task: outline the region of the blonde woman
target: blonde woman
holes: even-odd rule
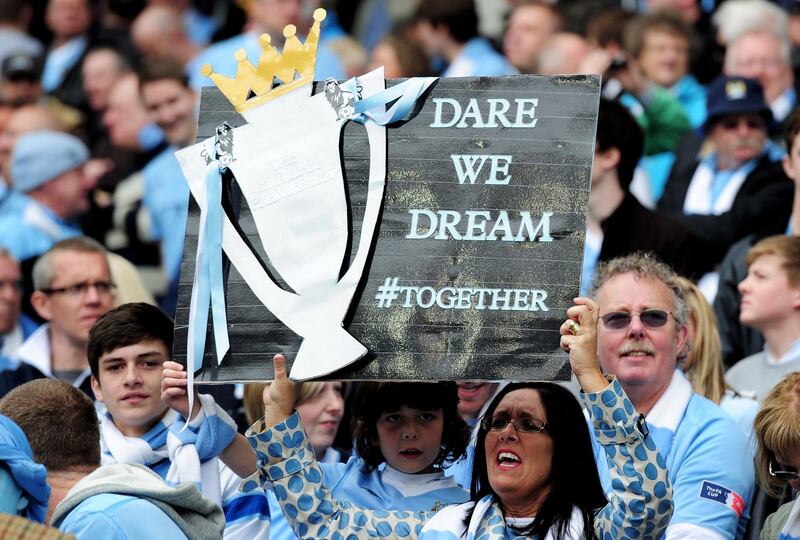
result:
[[[686,278],[679,277],[678,282],[684,290],[689,313],[687,324],[688,336],[685,349],[679,358],[679,366],[691,383],[694,391],[717,404],[737,421],[750,441],[754,441],[753,422],[758,409],[758,402],[750,397],[743,396],[725,382],[721,351],[721,344],[715,315],[712,308],[698,287]]]
[[[800,372],[795,372],[788,375],[772,389],[763,401],[762,408],[755,418],[755,432],[758,444],[755,465],[758,482],[767,494],[778,499],[788,493],[788,487],[797,492],[800,487],[800,419]],[[785,504],[767,518],[761,532],[760,540],[773,540],[779,538],[791,539],[800,537],[800,503],[795,500]]]
[[[337,450],[332,446],[344,413],[344,399],[349,389],[348,383],[336,382],[306,382],[300,384],[294,407],[306,427],[308,437],[317,460],[322,463],[346,463],[350,455],[349,451]],[[261,383],[245,384],[243,400],[247,421],[251,425],[264,415],[263,390],[268,385]],[[292,540],[296,538],[285,518],[276,498],[272,492],[268,492],[271,518],[270,531],[270,540]]]

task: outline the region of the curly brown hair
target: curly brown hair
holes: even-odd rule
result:
[[[470,439],[470,429],[457,412],[458,398],[457,388],[454,382],[420,383],[368,382],[359,385],[353,397],[351,427],[356,451],[364,463],[363,468],[364,472],[369,472],[386,461],[379,447],[377,424],[379,417],[384,413],[397,411],[403,406],[424,410],[433,410],[442,409],[443,415],[442,439],[440,452],[433,464],[435,468],[446,468],[464,456]]]

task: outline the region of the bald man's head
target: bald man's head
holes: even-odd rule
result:
[[[36,131],[64,131],[64,126],[55,114],[45,106],[30,105],[17,108],[9,119],[0,135],[0,172],[6,180],[10,177],[9,172],[10,156],[16,141],[21,135]]]
[[[144,9],[135,20],[131,28],[131,36],[136,46],[146,59],[153,59],[172,58],[171,52],[177,42],[184,42],[187,38],[184,31],[180,13],[176,8],[163,4],[153,4]]]

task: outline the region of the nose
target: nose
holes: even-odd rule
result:
[[[515,424],[513,422],[509,422],[499,433],[500,440],[517,440],[518,434]]]
[[[84,302],[88,304],[96,304],[100,303],[101,297],[100,292],[95,285],[88,286],[84,295]]]
[[[130,387],[138,385],[141,381],[140,379],[138,370],[134,363],[132,363],[126,367],[125,374],[125,385]]]
[[[419,437],[419,433],[418,428],[416,422],[411,421],[405,423],[402,435],[403,440],[417,440]]]
[[[331,414],[340,415],[343,413],[344,405],[344,400],[338,392],[334,391],[334,395],[327,401],[326,411]]]
[[[745,278],[740,282],[739,283],[737,287],[740,293],[744,293],[749,287],[749,278]]]
[[[632,315],[630,323],[628,329],[628,335],[631,337],[639,337],[643,336],[645,332],[645,328],[641,321],[640,315]]]

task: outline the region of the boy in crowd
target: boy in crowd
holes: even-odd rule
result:
[[[741,392],[750,392],[760,401],[788,373],[800,370],[800,237],[783,235],[765,238],[753,246],[747,254],[748,273],[746,278],[738,285],[741,294],[740,313],[740,322],[761,332],[765,340],[765,349],[742,360],[728,370],[726,380],[733,388]]]
[[[108,412],[101,423],[101,441],[103,464],[118,463],[136,463],[147,466],[172,485],[187,482],[194,482],[204,495],[222,506],[226,519],[225,538],[268,538],[270,506],[263,490],[246,493],[239,492],[240,477],[236,473],[246,476],[255,470],[255,454],[250,468],[230,470],[225,464],[230,453],[242,449],[252,452],[243,436],[236,433],[235,422],[207,395],[197,395],[192,413],[188,415],[188,400],[170,400],[171,410],[161,396],[162,364],[171,358],[174,323],[159,309],[145,303],[133,303],[120,306],[99,319],[90,332],[88,354],[92,374],[91,383],[97,400],[105,404]],[[184,430],[186,416],[190,417],[188,428]]]
[[[47,514],[43,521],[79,540],[125,540],[143,538],[155,540],[214,540],[220,538],[224,525],[224,515],[217,505],[201,496],[194,486],[186,484],[173,488],[166,485],[155,473],[140,465],[118,464],[101,467],[99,426],[93,402],[88,396],[64,381],[49,379],[37,379],[14,389],[0,401],[0,413],[7,416],[22,429],[30,444],[34,460],[46,467],[46,482],[49,487],[49,499],[45,498]],[[53,538],[48,530],[48,536],[31,536],[32,530],[0,531],[1,538]]]

